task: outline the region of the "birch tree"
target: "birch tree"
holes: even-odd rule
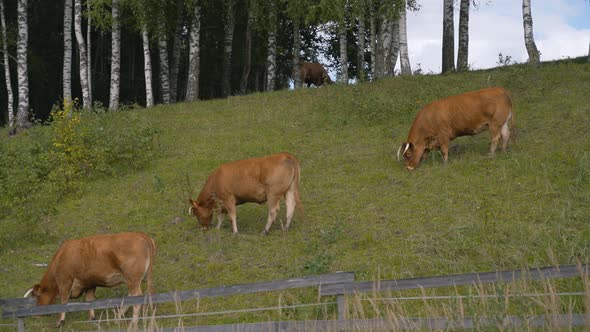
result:
[[[295,19],[293,22],[293,47],[292,64],[292,68],[294,84],[295,89],[301,88],[303,83],[301,80],[300,71],[300,61],[299,57],[300,53],[300,34],[299,19]]]
[[[22,128],[27,128],[29,125],[29,91],[27,54],[28,44],[28,21],[27,12],[28,4],[27,0],[17,0],[18,35],[17,40],[17,67],[18,89],[18,109],[16,119],[17,127]]]
[[[269,12],[269,22],[268,33],[267,50],[266,73],[266,91],[274,91],[276,84],[275,80],[276,76],[276,41],[277,19],[277,3],[274,1],[270,1]]]
[[[165,23],[162,23],[161,29],[158,36],[158,45],[160,65],[160,83],[162,99],[162,104],[169,104],[171,100],[170,93],[170,83],[168,55],[168,49],[167,38],[165,30]]]
[[[87,0],[87,36],[86,40],[87,48],[87,66],[88,84],[89,100],[88,107],[92,107],[93,100],[92,87],[92,67],[91,56],[92,52],[91,43],[91,31],[92,23],[91,6],[92,5],[91,0]]]
[[[248,13],[245,37],[244,58],[244,62],[240,84],[240,94],[246,94],[248,82],[249,75],[251,67],[252,40],[252,28],[254,19],[253,10],[252,0],[247,2],[249,3],[248,9]]]
[[[4,0],[0,0],[0,17],[2,37],[3,55],[3,61],[5,72],[5,78],[7,93],[7,101],[8,123],[11,129],[14,125],[14,99],[12,87],[9,60],[9,56],[7,44],[7,32],[5,16]]]
[[[469,33],[469,14],[470,0],[461,0],[460,10],[459,29],[459,40],[457,62],[457,71],[468,71],[468,55]]]
[[[154,105],[154,101],[152,85],[152,70],[150,53],[149,36],[147,27],[147,23],[143,23],[141,32],[142,36],[142,40],[144,57],[144,75],[145,79],[146,99],[146,108],[152,107]]]
[[[345,19],[343,18],[338,27],[339,36],[340,52],[340,82],[346,84],[348,83],[348,67],[347,44],[347,31]]]
[[[387,76],[389,72],[389,68],[391,57],[392,35],[391,27],[392,29],[390,18],[387,16],[390,14],[383,14],[381,17],[381,22],[379,32],[379,44],[377,48],[378,51],[377,66],[378,77],[383,77]]]
[[[182,32],[184,13],[184,0],[176,0],[176,20],[175,29],[172,47],[172,54],[170,76],[170,97],[172,102],[178,101],[178,77],[180,65],[180,58],[181,48]]]
[[[64,49],[63,72],[63,100],[64,102],[72,100],[71,79],[72,53],[72,14],[73,10],[72,5],[72,0],[65,0],[64,11]]]
[[[523,0],[522,8],[523,14],[524,38],[525,42],[525,46],[529,57],[528,61],[532,64],[538,64],[540,60],[540,55],[534,40],[533,31],[533,23],[531,11],[531,0]]]
[[[394,76],[394,71],[397,64],[397,61],[399,57],[400,49],[400,43],[399,18],[393,20],[392,25],[392,36],[391,55],[390,76]]]
[[[224,38],[222,76],[222,95],[225,97],[231,95],[231,65],[233,37],[235,20],[235,0],[223,0],[224,14]]]
[[[357,63],[357,75],[359,80],[362,81],[366,80],[365,63],[364,57],[365,51],[365,11],[366,7],[365,0],[360,0],[357,2],[358,8],[357,7],[358,30],[358,34],[357,38],[358,40]]]
[[[200,62],[200,35],[201,13],[200,4],[195,1],[191,22],[189,41],[189,59],[187,83],[186,100],[189,101],[194,101],[198,100],[199,86]]]
[[[370,71],[372,81],[376,78],[376,42],[377,38],[376,33],[377,33],[376,28],[375,11],[374,4],[371,0],[369,11],[370,29],[370,58],[371,62]]]
[[[86,47],[82,30],[82,7],[81,0],[74,0],[74,25],[76,38],[78,46],[79,53],[79,57],[80,77],[83,99],[83,107],[91,107],[89,88],[88,77],[88,71],[87,60]]]
[[[442,52],[442,74],[450,71],[454,71],[454,30],[454,5],[453,0],[443,0],[443,29]]]
[[[120,32],[119,9],[119,0],[112,0],[111,14],[112,18],[111,45],[111,73],[110,88],[109,109],[114,111],[119,109],[120,76],[120,62],[121,58],[120,49]]]
[[[407,37],[406,21],[407,1],[403,0],[399,12],[399,41],[400,55],[400,59],[401,75],[411,75],[412,73],[410,61],[409,57]]]

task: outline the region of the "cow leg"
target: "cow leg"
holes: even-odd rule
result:
[[[505,151],[507,147],[510,136],[510,131],[508,123],[508,119],[503,125],[501,129],[502,143],[502,151]]]
[[[128,285],[129,289],[129,296],[140,296],[142,295],[141,284],[141,278],[138,279],[138,280]],[[133,315],[132,324],[131,326],[135,329],[137,328],[139,317],[140,309],[141,305],[133,305]]]
[[[449,142],[442,142],[441,145],[441,151],[443,159],[443,163],[445,164],[449,161],[448,160]]]
[[[61,304],[67,304],[70,296],[69,292],[60,292],[60,296]],[[59,328],[63,326],[65,322],[65,312],[63,312],[59,314],[59,318],[57,323],[57,327]]]
[[[235,202],[231,201],[224,204],[225,208],[231,220],[232,226],[232,231],[235,235],[236,234],[238,233],[237,224],[237,218]]]
[[[491,143],[490,150],[490,155],[493,159],[495,156],[495,152],[501,136],[500,129],[495,127],[490,126]]]
[[[88,301],[94,301],[96,298],[95,294],[96,288],[92,288],[88,290],[87,289],[85,296],[85,300]],[[94,320],[95,318],[95,313],[93,309],[92,308],[89,312],[88,319],[90,320]]]
[[[296,205],[295,192],[294,190],[289,190],[286,194],[286,199],[285,203],[286,207],[286,218],[287,218],[285,230],[288,230],[293,217]]]
[[[219,229],[221,228],[222,223],[224,219],[224,213],[222,211],[219,211],[218,215],[217,213],[217,223],[216,228]]]
[[[267,222],[264,231],[265,234],[268,234],[269,231],[276,218],[280,203],[280,198],[278,197],[270,196],[268,199],[268,206],[269,210]]]

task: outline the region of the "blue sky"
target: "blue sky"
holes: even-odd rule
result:
[[[469,63],[472,68],[479,69],[496,66],[499,53],[511,56],[514,61],[523,62],[528,58],[524,44],[522,20],[522,0],[480,0],[478,8],[471,8],[470,19],[470,34]],[[542,60],[550,60],[587,55],[590,38],[590,3],[586,0],[531,0],[535,40],[540,51]],[[419,63],[423,71],[437,73],[441,70],[442,18],[442,0],[420,0],[421,10],[415,13],[409,12],[407,17],[408,39],[411,65],[414,70]],[[456,7],[455,17],[456,31],[458,31],[459,13]]]

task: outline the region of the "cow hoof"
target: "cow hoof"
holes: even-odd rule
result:
[[[263,235],[268,235],[269,233],[269,231],[265,229],[266,230],[264,230],[260,233]]]
[[[65,321],[63,320],[61,320],[57,322],[56,327],[59,328],[60,328],[64,325]]]

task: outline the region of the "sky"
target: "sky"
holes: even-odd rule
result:
[[[522,0],[478,0],[479,4],[476,9],[471,5],[469,28],[470,37],[469,44],[469,66],[474,69],[483,69],[497,66],[499,52],[517,62],[525,62],[528,58],[524,44],[524,38],[522,18]],[[590,2],[586,0],[531,0],[534,37],[543,61],[587,55],[590,41]],[[420,11],[407,13],[407,21],[409,56],[413,71],[419,65],[424,73],[441,73],[442,25],[443,0],[419,0]],[[459,6],[455,5],[455,48],[458,48],[458,34]]]

